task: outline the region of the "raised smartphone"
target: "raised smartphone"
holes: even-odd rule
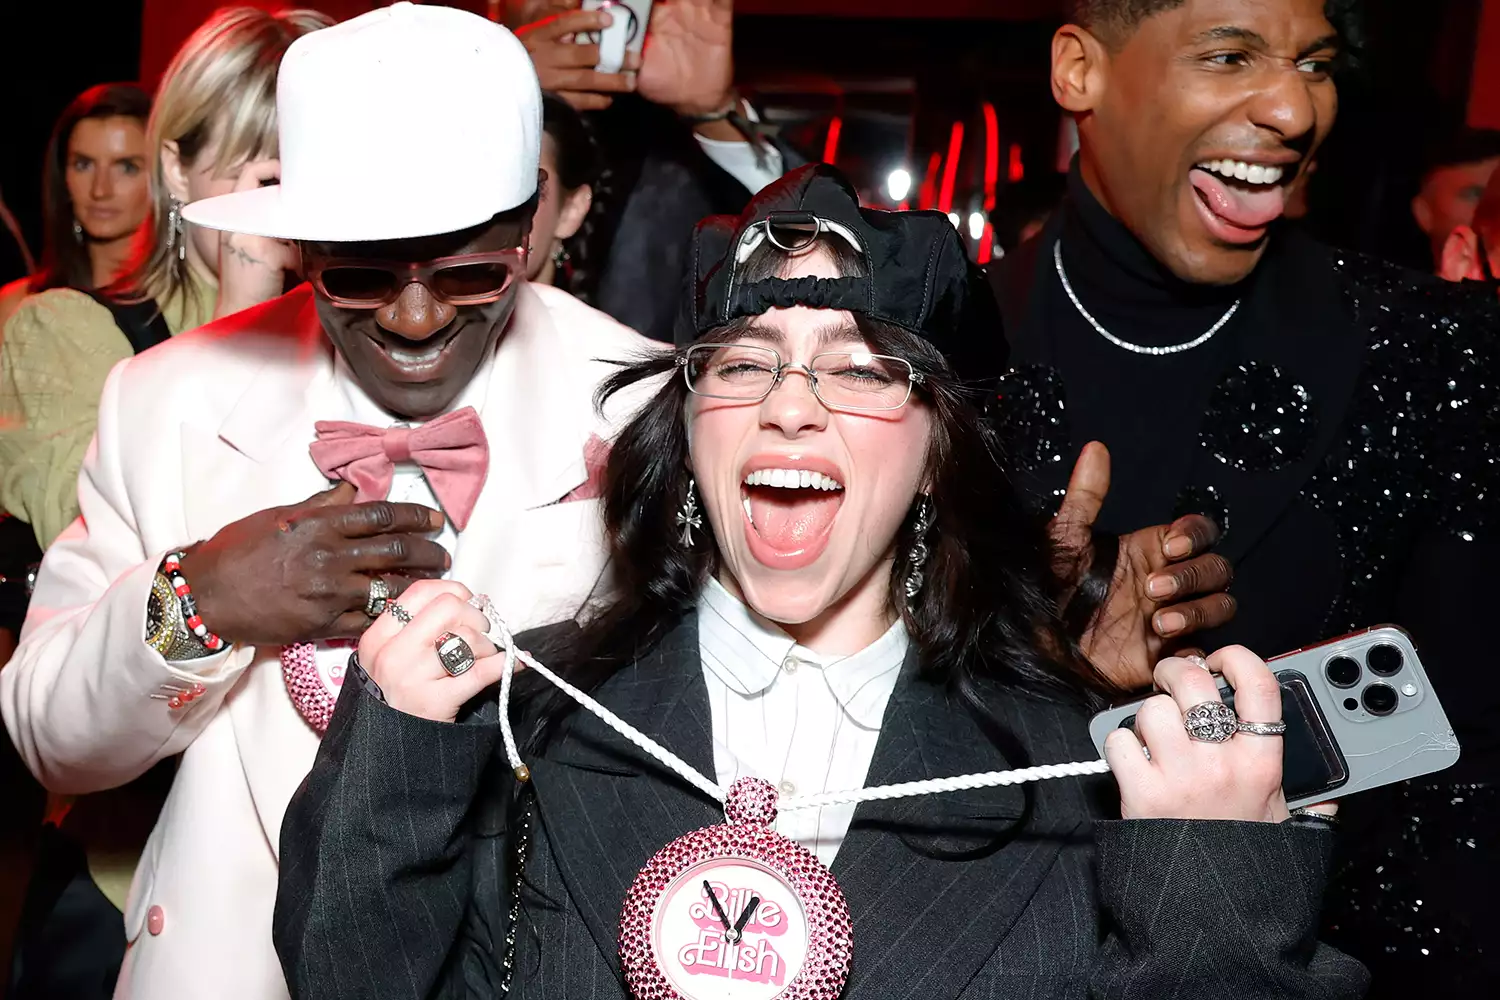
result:
[[[576,36],[578,44],[599,44],[600,56],[595,68],[600,73],[616,73],[622,68],[627,51],[640,53],[643,48],[654,0],[582,0],[581,8],[585,10],[609,10],[613,16],[613,23],[603,31],[581,33]]]
[[[1268,662],[1280,683],[1287,731],[1284,737],[1283,791],[1291,809],[1334,799],[1365,790],[1439,771],[1456,763],[1461,752],[1457,739],[1407,632],[1386,624],[1279,656]],[[1090,723],[1091,736],[1102,756],[1104,739],[1116,727],[1133,727],[1140,700],[1100,712]],[[1233,706],[1233,692],[1223,678],[1218,678],[1223,700]]]

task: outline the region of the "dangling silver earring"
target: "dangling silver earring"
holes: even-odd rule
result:
[[[924,494],[919,501],[914,529],[915,540],[908,554],[911,567],[904,585],[904,591],[909,603],[921,592],[924,582],[922,571],[929,554],[926,537],[931,528],[932,505],[930,496]]]
[[[83,228],[80,222],[75,218],[72,224],[72,230],[76,242],[80,244],[84,243],[85,236]]]
[[[167,242],[168,253],[176,246],[179,261],[184,261],[186,252],[186,242],[183,235],[184,223],[180,211],[182,204],[179,200],[173,199],[169,212]]]
[[[567,249],[563,244],[559,243],[551,253],[551,261],[556,269],[563,270],[567,264],[571,263],[571,256]]]
[[[695,492],[695,481],[690,478],[689,485],[686,498],[676,515],[676,524],[682,528],[680,540],[685,547],[694,547],[692,532],[696,529],[702,529],[702,518],[698,513]]]

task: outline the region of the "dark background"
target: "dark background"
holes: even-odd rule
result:
[[[821,157],[833,115],[842,123],[837,163],[866,188],[877,189],[895,166],[907,166],[915,176],[913,203],[931,153],[946,151],[953,122],[967,125],[953,207],[964,214],[981,207],[984,133],[981,101],[996,108],[1004,168],[1010,145],[1019,144],[1026,177],[1055,170],[1059,118],[1047,88],[1048,40],[1060,17],[1061,0],[742,0],[738,5],[736,51],[741,80],[758,90],[787,130],[812,155]],[[1340,122],[1314,179],[1312,225],[1331,242],[1426,267],[1426,250],[1407,213],[1421,151],[1434,130],[1462,122],[1468,102],[1482,0],[1367,0],[1371,37],[1363,73],[1344,81]],[[10,42],[3,68],[10,101],[0,165],[0,193],[19,220],[34,251],[40,247],[40,163],[52,121],[73,95],[98,82],[140,77],[143,14],[152,24],[147,73],[154,77],[166,52],[201,19],[202,0],[111,0],[107,3],[16,3],[0,16],[0,31]],[[353,0],[328,0],[324,8],[343,16],[376,5]],[[21,273],[8,248],[0,251],[0,281]],[[981,14],[985,17],[911,16],[915,12]],[[486,0],[461,0],[454,4],[483,12]],[[999,204],[1004,211],[1007,168],[1002,170]]]

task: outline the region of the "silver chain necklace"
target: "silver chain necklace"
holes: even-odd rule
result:
[[[1053,256],[1056,270],[1066,294],[1079,313],[1100,336],[1117,347],[1140,355],[1161,356],[1177,354],[1199,347],[1215,336],[1237,312],[1242,300],[1237,299],[1220,319],[1202,335],[1188,342],[1160,347],[1136,344],[1124,340],[1110,333],[1083,305],[1072,287],[1064,268],[1060,240],[1054,244]]]

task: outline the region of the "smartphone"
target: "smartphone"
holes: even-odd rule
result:
[[[602,73],[615,73],[620,71],[627,52],[640,53],[643,48],[654,0],[582,0],[581,10],[609,10],[613,16],[613,24],[602,31],[579,33],[575,39],[578,44],[597,44],[600,48],[600,58],[594,69]]]
[[[1290,808],[1332,800],[1357,792],[1439,771],[1456,764],[1461,749],[1409,635],[1398,626],[1382,625],[1279,656],[1268,662],[1281,686],[1284,719],[1288,727],[1283,739],[1283,790]],[[1090,723],[1090,734],[1102,757],[1104,740],[1116,727],[1132,728],[1142,699],[1098,713]],[[1221,676],[1218,682],[1224,702],[1234,706],[1233,691]]]

